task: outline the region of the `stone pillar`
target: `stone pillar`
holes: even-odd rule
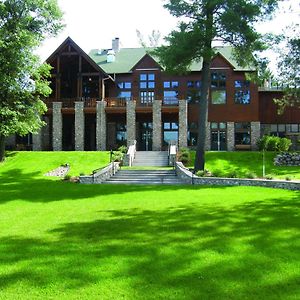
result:
[[[84,151],[84,129],[85,131],[84,112],[83,110],[84,106],[84,102],[82,101],[78,102],[75,102],[75,151]]]
[[[257,143],[260,138],[260,132],[261,130],[260,126],[260,122],[251,122],[251,149],[253,150],[258,150]]]
[[[42,137],[43,133],[42,135],[43,128],[40,128],[39,132],[35,134],[32,134],[32,150],[35,151],[42,151]]]
[[[162,101],[160,100],[154,100],[153,103],[153,143],[152,147],[153,151],[161,151],[162,145],[162,115],[161,111],[162,105]]]
[[[128,147],[133,144],[133,143],[136,139],[136,113],[135,111],[136,105],[135,101],[127,101],[126,113],[127,127],[127,145]]]
[[[105,111],[106,103],[105,101],[97,101],[97,106],[96,125],[96,149],[99,151],[105,151],[106,149],[106,129],[107,131],[106,124],[106,115]]]
[[[62,151],[62,115],[61,110],[62,106],[62,102],[53,102],[53,128],[52,137],[53,151]]]
[[[179,148],[186,147],[187,147],[187,129],[188,131],[187,121],[188,117],[187,102],[186,100],[179,100],[179,137],[178,144]]]
[[[211,123],[209,122],[207,122],[206,127],[206,134],[205,149],[206,151],[210,151],[211,149]]]
[[[235,149],[235,131],[234,122],[227,122],[227,150],[230,151],[234,151]]]

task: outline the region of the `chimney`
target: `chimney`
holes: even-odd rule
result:
[[[116,38],[112,40],[112,50],[116,53],[118,53],[120,49],[120,41],[118,37],[116,37]]]

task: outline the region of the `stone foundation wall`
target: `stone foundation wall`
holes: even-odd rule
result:
[[[277,188],[291,190],[300,190],[300,182],[290,181],[269,180],[259,179],[248,179],[226,178],[202,177],[198,177],[190,172],[189,170],[184,167],[182,163],[178,162],[176,164],[176,173],[179,178],[187,184],[200,185],[206,185],[229,186],[256,186],[273,188]]]
[[[300,166],[300,153],[279,153],[274,159],[274,165],[279,166]]]

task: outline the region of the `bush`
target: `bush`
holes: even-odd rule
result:
[[[225,177],[225,175],[223,171],[218,169],[217,169],[213,171],[212,176],[215,177]]]
[[[178,161],[182,162],[185,165],[189,163],[190,159],[190,152],[188,148],[181,148],[178,154]]]
[[[71,177],[72,176],[68,174],[64,176],[63,180],[66,181],[70,181]]]
[[[292,177],[290,176],[286,176],[285,179],[287,181],[291,181],[292,179]]]
[[[199,177],[210,177],[212,175],[210,171],[205,169],[204,171],[202,170],[197,171],[195,175]]]
[[[275,177],[271,174],[267,174],[265,178],[269,180],[271,180]]]
[[[290,139],[286,138],[280,138],[280,140],[278,146],[278,150],[281,152],[285,152],[289,151],[290,148],[292,144],[292,141]]]
[[[112,161],[118,162],[122,162],[123,158],[123,154],[124,155],[121,151],[114,151],[112,157]]]
[[[118,150],[120,152],[124,154],[126,154],[128,150],[126,146],[124,145],[123,145],[119,147]]]
[[[237,170],[231,170],[227,175],[228,178],[237,178],[238,177],[238,173]]]
[[[257,178],[257,174],[253,172],[249,172],[246,174],[246,178],[253,179]]]
[[[278,136],[271,136],[265,135],[259,140],[257,144],[260,151],[264,150],[267,151],[279,151],[284,152],[288,151],[292,143],[290,139],[277,137]]]

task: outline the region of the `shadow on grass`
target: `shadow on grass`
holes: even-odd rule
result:
[[[95,290],[105,300],[105,290],[110,289],[110,299],[272,299],[299,299],[299,255],[300,251],[299,238],[299,193],[295,193],[296,197],[261,201],[228,207],[193,204],[185,206],[160,210],[148,210],[132,209],[99,211],[99,216],[96,221],[88,222],[68,223],[49,232],[51,240],[26,239],[19,237],[7,237],[0,240],[0,267],[17,265],[18,267],[0,275],[0,291],[22,281],[33,288],[51,288],[62,293],[76,293],[80,288]]]
[[[151,191],[173,190],[175,191],[183,188],[183,186],[151,185],[125,185],[103,185],[99,184],[91,185],[87,185],[65,182],[59,179],[56,180],[48,177],[42,177],[39,172],[29,173],[24,173],[19,168],[1,173],[0,184],[0,204],[16,200],[23,200],[33,202],[47,202],[65,200],[73,200],[86,199],[97,196],[103,196],[113,194],[121,194],[142,191],[140,192]],[[184,186],[185,188],[190,189],[194,187],[188,186]]]

